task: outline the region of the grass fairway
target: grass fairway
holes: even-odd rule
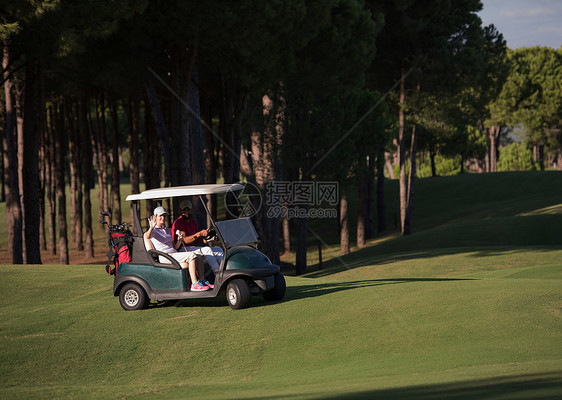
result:
[[[502,211],[500,195],[489,196],[489,202],[497,204],[496,215],[485,215],[486,204],[471,204],[471,213],[459,205],[458,220],[441,218],[432,225],[422,194],[427,183],[434,194],[436,181],[419,180],[419,218],[424,227],[408,238],[388,237],[346,257],[327,260],[324,270],[312,270],[303,277],[287,277],[288,291],[284,302],[268,304],[256,297],[248,310],[232,311],[223,298],[152,307],[139,312],[124,312],[112,294],[112,282],[101,266],[0,266],[0,398],[299,398],[496,399],[553,399],[562,397],[562,245],[558,231],[562,198],[546,200],[543,192],[522,195],[520,205],[510,191],[512,212]],[[458,177],[460,185],[479,185],[475,177]],[[453,216],[453,203],[443,212]],[[546,175],[550,183],[554,175]]]

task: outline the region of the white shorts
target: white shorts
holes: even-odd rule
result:
[[[197,246],[186,246],[185,248],[187,252],[192,252],[199,256],[204,256],[205,260],[214,271],[218,270],[220,268],[220,264],[224,255],[223,250],[219,247],[213,247],[205,246],[201,247]]]
[[[189,251],[191,252],[184,252],[166,253],[170,256],[177,260],[178,262],[183,263],[187,263],[200,256],[194,252]],[[162,256],[158,256],[161,263],[164,263],[171,264],[171,261],[170,261],[166,258]]]

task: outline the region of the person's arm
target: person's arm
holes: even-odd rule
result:
[[[184,235],[184,233],[183,232],[178,230],[177,233],[175,231],[174,234],[176,234],[177,239],[176,243],[175,241],[174,244],[174,248],[178,251],[183,241]]]
[[[193,243],[194,242],[198,239],[202,237],[206,237],[207,235],[207,231],[208,230],[204,229],[192,235],[183,237],[183,239],[184,243],[189,244]]]
[[[149,228],[146,232],[145,231],[144,238],[150,240],[151,236],[152,238],[152,233],[156,225],[156,220],[155,216],[153,216],[149,218]]]

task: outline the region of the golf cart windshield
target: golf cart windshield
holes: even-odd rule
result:
[[[226,245],[230,247],[238,245],[254,243],[258,241],[258,236],[252,223],[250,218],[240,218],[238,219],[228,220],[216,222],[216,226],[220,233]]]

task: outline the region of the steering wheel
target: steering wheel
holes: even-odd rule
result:
[[[207,229],[207,236],[205,236],[205,240],[207,241],[211,241],[215,239],[216,237],[216,232],[214,228],[215,227],[211,227]]]

